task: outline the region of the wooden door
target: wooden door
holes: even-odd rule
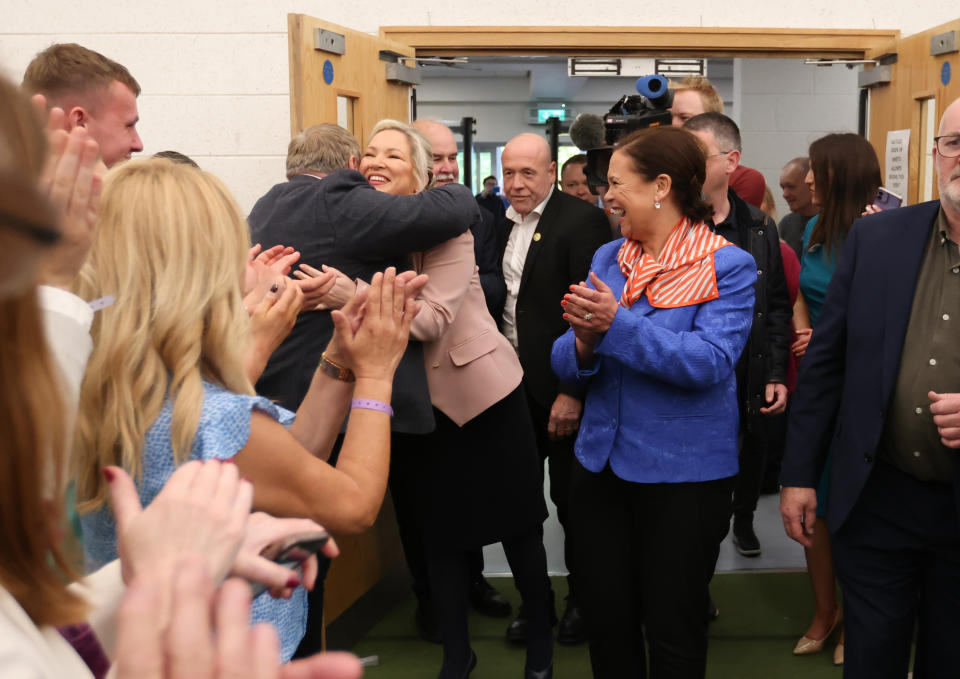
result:
[[[290,69],[290,97],[291,135],[316,123],[337,123],[352,132],[363,147],[373,126],[381,119],[388,118],[409,122],[411,89],[409,84],[397,81],[395,72],[388,73],[389,69],[398,70],[394,61],[403,57],[414,58],[414,49],[391,40],[352,30],[302,14],[288,14],[288,37]],[[330,32],[318,40],[317,29]]]
[[[954,51],[935,56],[931,55],[931,40],[936,36],[955,31],[960,45],[960,19],[894,41],[868,54],[868,58],[875,58],[887,53],[897,53],[897,62],[891,65],[891,80],[888,84],[876,85],[870,89],[869,138],[877,153],[883,172],[886,177],[885,156],[887,131],[910,129],[908,191],[905,197],[910,205],[924,200],[923,187],[932,185],[932,198],[938,197],[936,180],[930,175],[931,169],[928,157],[932,149],[931,140],[946,106],[960,95],[960,52]]]
[[[389,65],[396,54],[413,58],[414,50],[393,41],[358,32],[301,14],[289,14],[288,19],[288,38],[290,57],[290,106],[292,135],[311,125],[321,123],[337,123],[351,131],[363,147],[373,126],[384,117],[409,122],[411,85],[388,80],[388,69],[392,78],[404,70]],[[325,622],[330,623],[392,570],[400,566],[403,560],[392,502],[388,494],[375,527],[360,536],[335,536],[342,553],[332,564],[325,591]],[[317,29],[330,32],[319,38],[322,45],[335,51],[317,49]]]

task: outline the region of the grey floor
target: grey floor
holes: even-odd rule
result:
[[[756,557],[744,557],[737,552],[728,535],[721,546],[717,567],[718,572],[753,570],[805,570],[803,548],[785,535],[779,512],[779,495],[774,495],[761,496],[755,517],[754,527],[761,544],[762,554]],[[549,501],[549,478],[547,478],[544,489],[550,515],[544,525],[544,542],[547,554],[548,570],[551,575],[563,575],[567,573],[563,553],[563,531],[556,516],[555,506]],[[497,544],[484,547],[485,574],[489,576],[508,576],[510,572],[502,547]]]

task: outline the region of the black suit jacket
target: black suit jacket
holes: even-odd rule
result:
[[[506,297],[506,286],[501,268],[498,233],[499,225],[493,213],[480,206],[480,220],[471,227],[474,243],[475,257],[482,289],[489,312],[494,319],[498,318],[502,313]]]
[[[792,403],[780,482],[785,486],[816,487],[827,455],[832,445],[828,523],[832,532],[841,528],[858,498],[872,470],[898,375],[902,351],[920,268],[930,232],[939,209],[939,200],[888,211],[855,221],[843,246],[815,329],[801,367]],[[955,479],[955,492],[960,488]]]
[[[301,261],[317,268],[324,264],[335,267],[351,278],[370,279],[374,273],[394,264],[400,270],[410,268],[408,253],[428,249],[459,235],[479,219],[477,204],[467,187],[453,184],[411,196],[394,196],[374,190],[360,173],[348,169],[321,178],[302,174],[275,186],[256,203],[249,217],[253,243],[260,242],[265,249],[279,243],[300,250]],[[320,355],[332,336],[333,326],[329,311],[310,311],[300,314],[290,335],[272,356],[257,385],[258,392],[295,411],[308,391]],[[434,423],[420,345],[412,340],[395,374],[392,404],[396,413],[391,423],[394,431],[422,434],[432,430]]]
[[[548,411],[559,391],[580,397],[581,393],[574,387],[560,383],[551,369],[550,358],[553,342],[570,327],[562,317],[561,300],[571,284],[586,280],[593,255],[597,249],[611,238],[609,221],[601,209],[554,189],[535,230],[541,236],[532,240],[524,263],[516,306],[516,317],[519,356],[524,372],[524,383],[528,391]],[[499,251],[501,260],[514,223],[507,218],[502,229]]]

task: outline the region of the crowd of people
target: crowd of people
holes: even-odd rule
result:
[[[8,358],[0,369],[6,448],[0,467],[0,669],[7,677],[358,677],[362,667],[350,654],[321,653],[307,628],[322,625],[324,564],[315,554],[291,564],[268,559],[275,545],[310,541],[329,560],[339,551],[327,534],[358,534],[374,524],[389,485],[417,604],[414,623],[423,638],[442,644],[441,679],[467,678],[480,661],[469,643],[468,610],[507,618],[513,607],[483,574],[483,546],[501,542],[523,601],[505,636],[526,648],[525,679],[554,676],[553,642],[588,645],[593,677],[696,678],[707,673],[707,624],[719,614],[708,589],[726,534],[745,557],[762,553],[753,522],[759,495],[780,485],[785,532],[804,546],[816,612],[793,653],[831,652],[847,678],[906,677],[915,639],[914,677],[954,676],[959,532],[955,448],[960,448],[960,395],[953,393],[960,357],[949,323],[960,316],[960,102],[947,106],[935,144],[940,200],[886,212],[872,206],[882,176],[872,145],[856,134],[827,134],[785,165],[779,183],[791,212],[776,224],[763,176],[741,164],[741,132],[706,78],[673,84],[673,125],[634,131],[615,143],[603,184],[587,179],[583,154],[557,168],[544,137],[519,133],[502,149],[502,184],[487,176],[477,197],[460,183],[452,130],[437,121],[380,121],[362,143],[336,124],[313,125],[293,137],[287,150],[287,178],[260,198],[246,219],[223,183],[177,151],[136,160],[139,84],[123,66],[78,44],[56,44],[36,55],[19,87],[0,79],[0,208],[2,341]],[[569,593],[559,618],[543,545],[545,472],[563,530]]]

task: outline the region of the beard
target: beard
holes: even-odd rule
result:
[[[951,173],[950,178],[939,177],[938,184],[941,201],[949,203],[955,210],[960,211],[960,181],[956,181],[960,178],[960,166]]]

